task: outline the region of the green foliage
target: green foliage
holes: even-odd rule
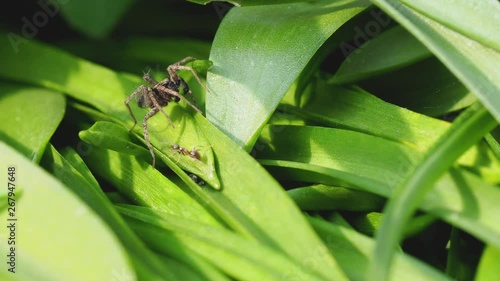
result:
[[[500,246],[500,151],[498,125],[500,118],[500,77],[498,73],[500,40],[493,26],[500,6],[492,1],[418,1],[372,0],[314,1],[229,1],[235,5],[219,22],[215,14],[234,5],[203,0],[175,4],[168,2],[113,1],[102,3],[75,0],[51,6],[62,15],[51,15],[47,26],[37,26],[36,39],[25,34],[26,28],[9,29],[17,22],[4,18],[0,35],[0,148],[5,185],[0,191],[0,220],[16,217],[16,231],[3,227],[0,231],[0,251],[6,263],[8,253],[15,252],[15,274],[4,269],[0,272],[1,280],[437,280],[464,279],[491,280],[500,274],[497,264]],[[130,102],[136,126],[123,101],[143,82],[143,72],[164,80],[167,66],[189,55],[198,58],[189,64],[207,85],[207,93],[188,70],[178,72],[187,81],[202,115],[181,101],[164,107],[174,126],[161,113],[148,120],[149,136],[158,162],[153,169],[141,122],[147,111]],[[55,16],[74,38],[46,37],[44,29],[55,31]],[[199,151],[200,160],[176,152],[174,144]],[[15,251],[11,250],[8,237],[16,237]],[[215,21],[201,15],[211,8]],[[8,167],[16,167],[15,178],[8,174]],[[34,4],[43,14],[47,7]],[[26,19],[37,25],[36,17]],[[15,190],[7,186],[15,180]]]

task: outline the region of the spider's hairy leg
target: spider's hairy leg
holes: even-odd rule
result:
[[[167,71],[172,79],[177,80],[178,80],[178,76],[176,72],[176,71],[181,70],[186,70],[191,72],[200,84],[205,90],[207,92],[209,91],[208,90],[192,67],[188,66],[184,66],[185,63],[195,60],[197,60],[196,58],[192,57],[189,56],[178,62],[171,65],[167,67]]]
[[[157,112],[160,111],[167,119],[172,127],[175,128],[175,127],[171,119],[168,115],[159,104],[154,95],[152,91],[148,91],[148,93],[147,93],[154,106],[157,110]],[[164,88],[163,86],[162,88]]]
[[[178,77],[176,72],[178,69],[178,67],[190,61],[197,60],[196,58],[190,56],[185,58],[180,61],[170,65],[170,66],[167,67],[167,71],[169,74],[172,79],[177,80]]]
[[[205,90],[207,93],[209,92],[207,88],[203,82],[201,80],[193,68],[190,66],[177,65],[175,66],[169,66],[169,68],[172,67],[175,71],[180,70],[186,70],[191,72],[198,82]],[[170,74],[170,71],[169,72]]]
[[[155,167],[155,156],[154,151],[149,139],[149,134],[147,124],[148,119],[155,115],[158,111],[158,109],[156,108],[152,108],[145,116],[143,122],[144,136],[146,143],[147,146],[151,154],[152,158],[152,166]]]
[[[138,89],[133,92],[124,102],[134,122],[134,124],[130,129],[129,131],[133,131],[132,130],[135,126],[137,123],[137,121],[129,105],[130,101],[136,96],[139,94],[141,94],[141,95],[149,91],[146,86],[142,85],[138,88]]]
[[[174,64],[177,65],[182,65],[190,61],[197,60],[196,58],[189,56],[176,63]]]
[[[201,110],[199,109],[194,105],[187,99],[183,96],[176,92],[165,87],[161,86],[162,87],[157,87],[163,91],[167,92],[172,95],[178,97],[183,100],[190,106],[194,109],[201,114],[202,114]]]
[[[147,81],[149,83],[154,86],[155,85],[159,83],[154,79],[152,75],[149,74],[149,72],[143,75],[143,80]]]

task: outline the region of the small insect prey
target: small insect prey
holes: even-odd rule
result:
[[[193,148],[193,150],[189,150],[185,148],[178,145],[179,144],[175,144],[171,146],[171,149],[178,152],[178,153],[183,155],[187,155],[194,159],[199,160],[200,160],[201,157],[199,153],[196,149],[197,148]]]
[[[206,89],[205,85],[201,81],[192,67],[183,65],[183,64],[196,59],[191,57],[188,57],[167,67],[167,71],[170,77],[159,82],[155,81],[149,73],[143,75],[143,79],[153,86],[151,87],[142,85],[136,90],[125,100],[125,104],[134,122],[134,124],[130,130],[131,131],[137,123],[137,121],[133,114],[129,104],[132,99],[138,95],[137,103],[140,108],[152,108],[145,116],[143,120],[144,137],[148,148],[152,156],[152,166],[155,167],[155,156],[153,148],[150,142],[147,124],[148,119],[152,117],[157,113],[160,112],[165,116],[172,127],[175,128],[174,124],[166,112],[161,108],[166,106],[172,101],[177,103],[182,99],[191,107],[201,114],[202,112],[194,105],[182,95],[180,94],[180,90],[182,87],[182,94],[188,94],[191,98],[193,97],[192,93],[189,89],[188,85],[176,72],[180,70],[186,70],[191,71],[199,83]]]

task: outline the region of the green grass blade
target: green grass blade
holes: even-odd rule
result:
[[[301,115],[315,122],[329,126],[349,129],[384,138],[404,144],[419,151],[424,151],[450,126],[447,122],[429,117],[386,102],[369,93],[358,88],[346,88],[326,85],[321,90],[304,105],[299,107],[295,103],[292,95],[287,95],[282,102],[283,110]]]
[[[109,122],[97,121],[89,130],[80,131],[79,135],[82,140],[92,145],[110,149],[118,152],[142,157],[146,159],[151,157],[148,150],[136,144],[131,140],[129,131],[125,128],[115,123]],[[162,149],[169,152],[168,156],[179,166],[183,169],[197,175],[210,184],[214,184],[211,180],[215,176],[209,177],[205,176],[215,173],[214,166],[214,159],[210,148],[210,144],[203,138],[198,138],[196,150],[197,149],[200,155],[200,159],[195,159],[186,155],[182,155],[170,147],[174,144],[164,143]],[[191,132],[185,132],[182,137],[194,139],[201,134],[191,135],[195,130],[191,130]],[[215,186],[218,188],[218,181]],[[186,148],[191,150],[192,148]]]
[[[363,191],[343,187],[319,185],[312,185],[303,187],[295,188],[288,191],[289,195],[302,210],[336,210],[359,211],[357,212],[378,210],[382,208],[385,201],[382,197]]]
[[[156,214],[143,207],[125,206],[117,206],[118,210],[123,214],[141,222],[128,221],[139,232],[144,232],[143,237],[152,243],[159,244],[158,237],[171,237],[204,258],[237,280],[287,280],[295,278],[302,280],[325,280],[310,272],[308,268],[301,268],[288,257],[281,252],[237,235],[228,230],[213,227],[166,214]]]
[[[309,258],[313,258],[316,250],[326,248],[316,235],[297,207],[278,183],[246,152],[236,145],[199,114],[191,115],[189,109],[184,110],[181,106],[172,106],[169,110],[177,113],[171,115],[176,126],[175,130],[165,131],[166,123],[162,115],[151,122],[150,136],[154,136],[153,145],[157,148],[162,147],[161,142],[169,141],[173,143],[177,142],[186,147],[193,147],[195,140],[178,140],[177,138],[185,133],[181,129],[185,123],[190,132],[189,135],[207,139],[211,146],[216,162],[214,178],[220,179],[220,191],[207,187],[199,187],[169,158],[171,149],[157,150],[158,156],[167,163],[183,180],[198,197],[205,202],[211,202],[206,207],[218,215],[226,224],[239,233],[275,249],[285,252],[292,260],[307,269]],[[14,59],[14,52],[5,36],[0,36],[0,58],[4,66],[0,70],[0,76],[7,78],[58,89],[79,100],[91,105],[105,113],[115,122],[125,127],[132,126],[131,118],[123,103],[125,99],[136,87],[142,83],[138,77],[116,73],[110,70],[34,41],[19,47],[20,55]],[[328,280],[346,280],[345,276],[332,258],[325,255],[313,270],[317,274]],[[34,66],[24,70],[14,67],[20,64],[29,64]],[[134,107],[134,112],[139,116],[146,113]],[[142,135],[141,130],[136,128],[136,132]],[[291,229],[296,235],[289,235]]]
[[[198,124],[213,146],[214,153],[218,161],[219,176],[223,187],[220,192],[207,192],[198,195],[209,203],[217,214],[218,214],[233,228],[251,237],[257,237],[266,244],[280,249],[288,254],[295,262],[307,268],[307,261],[315,256],[314,251],[325,248],[312,231],[295,204],[276,182],[256,161],[221,132],[214,129],[213,125],[201,118],[197,118]],[[332,259],[326,256],[313,269],[328,279],[345,279],[344,275]],[[295,235],[289,235],[289,229],[293,229]]]
[[[330,251],[341,265],[351,280],[364,280],[370,265],[376,258],[370,256],[375,246],[375,240],[361,234],[351,229],[316,218],[309,218],[309,220],[318,233],[326,243]],[[395,269],[386,280],[450,280],[449,278],[431,267],[407,255],[397,252],[395,262]]]
[[[99,186],[93,186],[73,167],[58,152],[55,148],[51,147],[45,153],[42,164],[46,169],[59,179],[72,191],[77,195],[104,220],[107,224],[116,234],[130,255],[137,269],[143,270],[143,272],[138,272],[139,275],[146,274],[151,276],[155,276],[155,280],[176,280],[168,270],[157,258],[137,237],[126,224],[107,199]]]
[[[92,171],[108,182],[112,183],[115,188],[130,201],[137,205],[151,207],[152,209],[174,214],[178,216],[216,226],[220,225],[207,210],[166,177],[161,174],[158,170],[154,169],[143,160],[129,155],[97,147],[92,147],[92,153],[83,157]]]
[[[0,274],[3,280],[8,280],[14,275],[21,280],[111,280],[115,275],[124,274],[135,280],[135,275],[124,249],[115,235],[96,213],[57,180],[4,143],[0,141],[0,153],[3,157],[2,168],[7,174],[7,167],[11,165],[16,167],[16,188],[14,197],[16,205],[15,215],[16,220],[16,273],[7,272],[6,264]],[[2,252],[9,253],[7,239],[10,235],[10,230],[5,226],[0,231]],[[5,223],[9,217],[7,208],[1,212],[1,218]],[[36,239],[32,236],[36,232]],[[4,186],[8,185],[5,179]],[[21,188],[23,192],[19,194]]]
[[[79,134],[80,139],[92,145],[110,149],[120,152],[136,156],[145,156],[149,154],[149,151],[145,148],[134,143],[128,130],[117,124],[110,122],[99,121],[87,130],[81,131]]]
[[[0,119],[3,120],[0,124],[0,139],[14,148],[30,159],[35,162],[39,162],[43,154],[45,147],[59,125],[65,113],[66,101],[62,94],[46,89],[31,87],[27,87],[23,85],[0,83]]]
[[[488,47],[466,37],[412,10],[395,0],[373,0],[372,2],[378,6],[404,27],[418,39],[456,75],[470,91],[474,93],[477,97],[499,122],[500,120],[500,72],[498,72],[498,65],[500,65],[500,53]]]
[[[109,116],[115,122],[127,128],[132,128],[133,122],[131,117],[124,104],[125,99],[142,83],[139,77],[116,73],[106,68],[78,58],[62,51],[37,42],[32,42],[19,48],[19,57],[7,41],[7,36],[0,36],[0,55],[5,67],[0,68],[0,76],[11,79],[44,86],[48,88],[59,90],[79,100],[92,105]],[[221,187],[215,171],[210,146],[203,135],[199,133],[193,118],[191,114],[194,110],[171,105],[165,108],[177,129],[170,127],[165,117],[160,114],[148,120],[148,124],[151,142],[154,146],[162,149],[156,153],[164,154],[166,163],[172,167],[177,165],[168,157],[173,156],[170,146],[176,143],[189,149],[198,146],[205,151],[205,158],[207,165],[203,165],[210,170],[204,174],[198,175],[215,188]],[[132,110],[136,118],[146,115],[146,110],[138,108],[136,105],[132,105]],[[134,131],[141,140],[143,136],[143,129],[136,125]],[[14,66],[25,63],[34,66],[24,70]],[[190,160],[184,157],[176,161],[182,162]],[[12,67],[12,71],[7,71],[8,67]]]
[[[371,266],[369,280],[383,280],[387,278],[396,246],[401,238],[404,226],[423,199],[426,194],[432,187],[434,183],[452,164],[462,153],[495,127],[497,123],[487,110],[477,103],[456,119],[450,128],[431,149],[427,152],[425,156],[406,179],[398,185],[393,196],[386,207],[385,214],[381,227],[377,233],[377,245],[374,254],[377,258]]]
[[[422,157],[415,151],[410,150],[399,144],[364,134],[344,130],[316,127],[292,126],[272,126],[269,131],[273,132],[273,138],[268,147],[258,152],[257,157],[271,160],[259,160],[274,176],[281,180],[318,183],[358,188],[388,198],[392,196],[394,188]],[[463,229],[488,243],[500,245],[500,226],[496,221],[500,208],[495,202],[500,200],[500,190],[471,173],[463,170],[454,168],[437,182],[434,189],[429,192],[421,204],[421,209]]]
[[[260,131],[276,108],[279,102],[321,45],[343,24],[362,11],[370,4],[366,1],[344,1],[338,2],[321,1],[317,2],[306,2],[287,5],[277,5],[234,8],[224,18],[213,41],[210,59],[214,64],[207,76],[207,82],[210,93],[207,97],[207,118],[238,144],[248,150],[252,147]]]

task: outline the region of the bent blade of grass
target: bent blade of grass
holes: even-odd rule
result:
[[[214,150],[218,163],[217,167],[223,188],[218,192],[207,190],[203,193],[199,193],[200,198],[209,203],[213,210],[223,218],[233,228],[249,237],[255,237],[269,246],[281,249],[296,262],[304,268],[308,268],[308,261],[314,258],[316,251],[324,250],[324,246],[312,230],[297,207],[282,188],[251,156],[229,139],[226,135],[219,131],[205,119],[197,118],[200,129],[204,131]],[[324,256],[316,265],[313,270],[328,280],[342,280],[346,278],[331,257]],[[295,235],[288,235],[292,229]]]
[[[65,113],[66,101],[62,94],[50,90],[22,85],[6,83],[1,82],[0,85],[0,119],[3,120],[0,124],[0,139],[17,149],[21,153],[35,162],[39,162],[43,154],[45,147],[59,125]]]
[[[144,236],[171,237],[206,259],[238,280],[288,280],[292,279],[305,280],[324,280],[306,269],[301,269],[299,265],[281,252],[237,235],[229,230],[218,228],[166,214],[154,213],[147,209],[133,206],[117,206],[116,208],[123,214],[140,222],[131,223],[139,233],[146,229]],[[148,240],[157,240],[152,237],[144,237]]]
[[[406,223],[422,201],[427,193],[433,186],[434,182],[445,172],[462,153],[495,127],[497,124],[488,111],[479,104],[475,104],[457,118],[449,129],[425,155],[421,161],[413,170],[409,176],[397,186],[393,196],[385,208],[385,215],[381,226],[377,234],[377,245],[373,255],[378,258],[371,264],[370,273],[367,277],[371,280],[385,280],[389,274],[394,251],[402,235]]]
[[[405,172],[420,158],[416,151],[402,144],[366,134],[342,129],[337,129],[314,126],[305,126],[271,125],[265,127],[261,135],[261,140],[270,145],[255,153],[259,159],[275,159],[305,163],[316,166],[325,167],[350,173],[358,178],[364,178],[373,182],[372,186],[378,186],[385,192],[389,191],[391,187],[402,179]]]
[[[174,119],[174,123],[179,125],[173,134],[161,134],[161,130],[166,123],[159,120],[165,116],[157,116],[151,127],[156,129],[149,132],[159,141],[169,140],[175,144],[178,134],[185,133],[181,130],[183,121],[190,125],[190,135],[200,133],[199,137],[207,139],[217,160],[214,164],[214,180],[220,180],[221,190],[199,187],[169,158],[170,151],[164,150],[158,156],[166,162],[202,200],[209,203],[205,207],[218,214],[231,228],[245,236],[284,252],[304,268],[308,268],[308,260],[314,257],[316,250],[325,249],[322,241],[318,238],[297,207],[278,183],[249,155],[226,137],[204,118],[198,114],[192,115],[178,105],[167,110],[177,111],[183,119]],[[9,79],[13,79],[60,90],[77,99],[92,105],[108,115],[113,121],[126,127],[132,126],[131,118],[123,103],[127,95],[137,88],[142,83],[138,77],[116,73],[107,69],[32,40],[27,44],[19,46],[18,57],[11,47],[6,36],[0,35],[0,57],[4,67],[0,68],[0,76]],[[328,280],[346,280],[345,276],[332,257],[324,257],[313,270]],[[16,67],[21,64],[32,66],[25,69]],[[146,114],[134,106],[134,112]],[[136,128],[134,132],[142,135],[142,130]],[[153,141],[154,147],[161,147],[160,143]],[[297,235],[289,235],[291,229]]]
[[[210,57],[214,64],[207,76],[207,84],[211,94],[207,95],[207,118],[239,145],[250,151],[257,138],[260,131],[276,108],[279,102],[313,56],[323,43],[343,24],[370,5],[367,1],[319,1],[290,4],[234,8],[225,16],[213,41]]]
[[[123,127],[115,123],[103,121],[98,121],[91,128],[79,132],[79,135],[82,140],[93,145],[113,150],[122,153],[143,157],[150,157],[149,151],[140,146],[136,145],[130,138],[129,131]],[[164,151],[169,151],[168,156],[174,160],[177,165],[203,179],[208,175],[214,171],[214,167],[210,165],[214,160],[211,152],[210,145],[205,138],[198,138],[198,140],[192,142],[198,145],[195,147],[186,149],[192,150],[196,149],[201,157],[198,160],[188,155],[183,155],[172,148],[173,144],[166,142],[161,142]],[[213,187],[217,189],[220,187],[216,185]]]
[[[319,92],[305,104],[300,106],[296,105],[292,95],[287,95],[282,102],[283,109],[303,116],[313,121],[330,126],[349,129],[384,138],[404,144],[409,147],[424,152],[449,126],[447,122],[429,117],[386,102],[371,94],[359,88],[347,88],[328,85],[318,86]]]
[[[65,52],[35,41],[18,46],[17,54],[8,41],[8,37],[0,34],[0,57],[4,67],[0,68],[0,76],[10,79],[38,85],[57,90],[93,106],[108,115],[111,120],[127,128],[132,128],[133,121],[124,103],[125,99],[143,83],[138,77],[130,75],[117,73],[103,67],[76,57]],[[164,109],[170,116],[176,128],[174,129],[170,127],[165,117],[159,114],[148,120],[151,142],[154,146],[162,149],[161,153],[168,157],[172,155],[170,145],[177,143],[184,147],[193,148],[198,142],[203,145],[207,156],[204,168],[205,173],[200,176],[214,188],[220,187],[215,170],[211,150],[203,135],[198,133],[192,114],[194,110],[172,105]],[[133,114],[138,119],[146,114],[147,110],[139,108],[131,103]],[[136,125],[133,132],[143,141],[143,129]],[[184,167],[189,168],[192,163],[186,156],[177,160],[179,162],[185,162]],[[165,160],[170,167],[177,166],[175,162],[169,160]],[[20,64],[31,65],[24,69],[16,67]],[[200,172],[195,170],[194,173]]]
[[[418,13],[395,0],[372,0],[372,2],[383,10],[404,27],[418,39],[456,75],[472,93],[474,93],[483,104],[495,117],[497,121],[500,121],[500,73],[497,66],[500,65],[500,53],[488,47],[466,37]]]
[[[353,230],[333,223],[329,223],[321,219],[309,217],[309,221],[328,246],[329,250],[339,262],[351,280],[364,280],[370,264],[372,263],[374,258],[370,256],[372,251],[375,246],[375,240],[361,234]],[[386,280],[451,280],[449,278],[435,269],[408,255],[401,253],[397,253],[395,260],[395,269]]]
[[[318,183],[348,187],[353,187],[377,194],[388,198],[392,196],[394,188],[422,158],[416,151],[412,151],[397,143],[355,132],[328,128],[309,128],[302,126],[273,126],[277,128],[262,131],[264,136],[267,131],[272,131],[274,137],[269,145],[257,153],[257,157],[270,160],[258,160],[276,177],[283,180]],[[493,185],[462,169],[453,168],[438,180],[434,188],[425,197],[420,208],[440,218],[465,230],[490,244],[500,245],[500,227],[495,218],[500,211],[500,206],[494,202],[500,200],[500,190]],[[273,152],[273,147],[281,148]],[[364,171],[363,175],[358,171]]]
[[[15,192],[16,208],[15,218],[20,218],[20,224],[16,231],[16,239],[20,246],[16,248],[18,266],[15,275],[22,280],[110,280],[117,274],[125,274],[135,281],[135,274],[125,251],[115,235],[96,213],[58,181],[39,167],[31,163],[12,148],[0,141],[0,153],[3,158],[2,164],[3,170],[7,171],[8,164],[16,167],[16,192],[17,186],[23,190],[22,194]],[[10,235],[8,228],[4,227],[0,232],[1,240],[6,241]],[[6,210],[0,215],[5,222],[9,216]],[[1,271],[0,276],[13,275],[5,269]],[[2,243],[2,252],[7,253],[7,243]],[[98,248],[99,255],[95,255]]]
[[[83,157],[92,171],[107,181],[113,184],[116,189],[129,200],[135,204],[149,207],[153,209],[169,213],[192,220],[215,226],[220,226],[220,223],[199,204],[185,192],[157,170],[150,167],[144,160],[128,155],[105,149],[98,147],[92,147],[93,152]]]
[[[91,182],[86,180],[83,176],[62,157],[55,148],[51,146],[45,153],[41,164],[50,172],[59,179],[101,217],[115,233],[125,247],[133,261],[139,275],[145,274],[150,276],[154,276],[155,280],[175,280],[175,278],[163,264],[158,259],[151,250],[145,247],[145,246],[132,231],[113,207],[99,186],[93,186]]]
[[[148,150],[141,146],[136,145],[131,138],[128,130],[115,123],[102,121],[98,121],[93,126],[86,130],[78,132],[80,139],[92,145],[110,149],[120,152],[136,156],[144,156],[149,154]]]
[[[347,88],[329,85],[318,82],[318,92],[307,103],[299,107],[294,103],[292,95],[287,95],[281,103],[281,108],[286,112],[295,113],[317,123],[328,126],[344,128],[380,137],[401,143],[420,152],[426,151],[449,127],[450,123],[421,114],[409,110],[384,101],[357,87]],[[487,159],[492,158],[482,146],[475,146],[460,157],[459,161],[461,165],[472,167],[477,165],[477,159],[483,158]]]
[[[382,197],[366,192],[354,189],[336,186],[316,185],[306,186],[288,190],[288,194],[302,210],[342,210],[363,212],[377,210],[381,209],[385,201]]]

